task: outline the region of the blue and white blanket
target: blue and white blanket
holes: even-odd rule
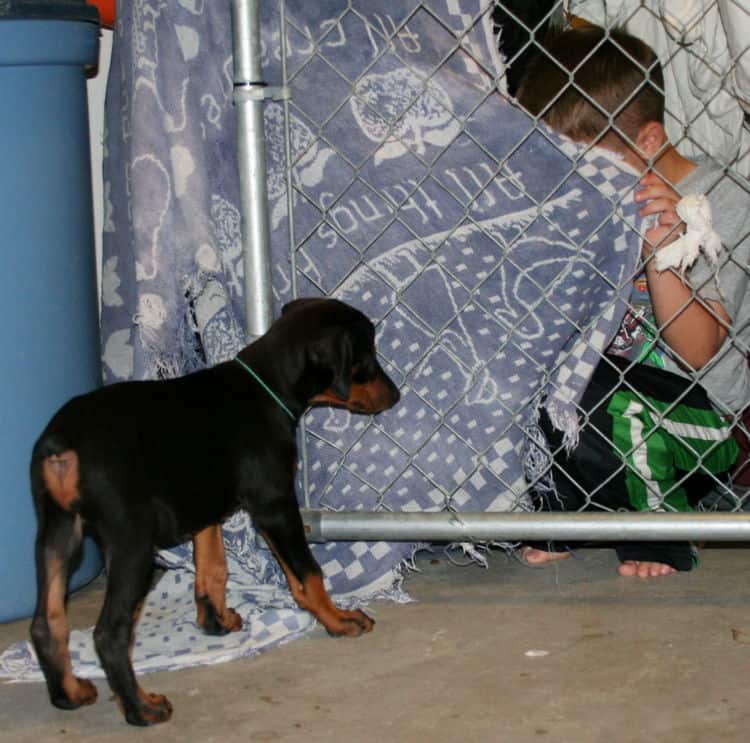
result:
[[[318,0],[287,0],[284,33],[275,2],[262,2],[263,68],[269,85],[289,85],[290,102],[268,102],[265,108],[274,292],[277,307],[295,296],[333,295],[357,306],[377,323],[377,342],[384,364],[404,393],[398,407],[374,419],[318,408],[305,416],[300,490],[311,507],[370,510],[507,510],[528,507],[523,457],[542,395],[555,423],[574,440],[577,423],[575,404],[619,323],[639,252],[631,193],[635,178],[626,168],[596,152],[587,154],[535,124],[496,91],[498,64],[485,0]],[[102,299],[102,342],[106,381],[175,376],[229,358],[243,345],[243,296],[229,2],[137,0],[120,6],[108,89],[105,182],[106,215]],[[160,561],[170,568],[151,593],[137,631],[134,661],[137,671],[175,668],[245,656],[309,630],[311,618],[293,606],[282,575],[269,553],[257,547],[248,519],[240,513],[224,527],[230,571],[229,602],[246,618],[243,631],[218,639],[201,635],[194,622],[190,545],[161,553]],[[378,596],[407,601],[400,587],[403,568],[417,544],[359,543],[318,544],[313,548],[338,603],[360,605]],[[23,679],[40,678],[27,644],[18,644],[0,659],[0,674]],[[101,676],[88,631],[72,633],[73,665],[85,676]],[[291,153],[292,194],[288,193],[287,151]]]

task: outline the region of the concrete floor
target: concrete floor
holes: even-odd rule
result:
[[[541,569],[524,567],[500,553],[493,555],[490,569],[452,567],[440,553],[419,561],[421,572],[408,577],[406,588],[417,601],[403,606],[379,602],[369,609],[378,622],[373,634],[354,640],[332,640],[321,630],[250,660],[143,677],[144,688],[168,694],[176,710],[170,723],[143,730],[126,725],[103,682],[98,682],[100,696],[97,705],[65,713],[49,705],[43,684],[3,684],[0,696],[0,738],[6,743],[33,741],[245,741],[485,741],[579,743],[666,740],[695,743],[749,740],[750,710],[746,702],[750,663],[750,582],[743,577],[750,558],[747,547],[704,549],[700,570],[650,582],[618,578],[612,551],[584,550],[580,558]],[[73,625],[80,627],[93,623],[103,588],[99,579],[71,599]],[[0,648],[27,636],[27,621],[0,625]]]

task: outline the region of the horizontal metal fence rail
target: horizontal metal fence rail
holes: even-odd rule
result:
[[[302,514],[308,542],[349,541],[485,542],[535,540],[606,541],[662,541],[699,540],[723,542],[750,541],[750,514],[730,513],[613,513],[435,512],[338,512],[303,509]]]

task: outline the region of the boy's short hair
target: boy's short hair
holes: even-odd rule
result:
[[[539,116],[552,128],[576,141],[590,142],[611,136],[611,126],[632,145],[641,126],[649,121],[664,122],[664,85],[662,69],[655,52],[644,42],[619,29],[605,30],[595,26],[587,26],[556,32],[545,40],[544,48],[532,62],[518,92],[518,100],[533,116]]]

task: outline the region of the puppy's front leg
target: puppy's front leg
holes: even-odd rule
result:
[[[197,610],[197,622],[208,635],[222,635],[241,629],[243,620],[235,610],[226,606],[226,586],[228,575],[221,525],[217,524],[205,528],[193,536],[193,543],[195,574],[195,598]]]
[[[355,637],[372,630],[375,621],[360,610],[342,610],[334,604],[324,586],[322,572],[310,550],[305,537],[303,524],[293,491],[290,495],[276,498],[262,509],[263,513],[253,513],[253,519],[256,529],[261,533],[274,553],[286,576],[293,598],[300,607],[312,613],[331,635]]]

